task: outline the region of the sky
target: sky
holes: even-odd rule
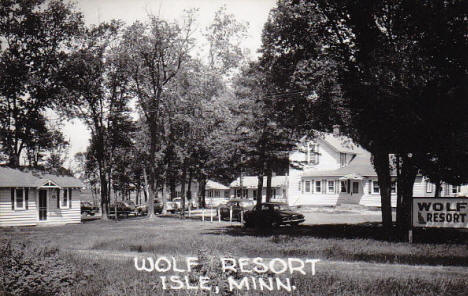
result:
[[[256,52],[261,47],[261,36],[263,25],[267,20],[270,9],[275,6],[277,0],[75,0],[76,7],[83,13],[85,21],[87,25],[94,25],[104,21],[108,21],[112,19],[119,19],[123,21],[127,24],[130,24],[137,20],[144,21],[148,14],[156,15],[167,20],[176,20],[180,19],[185,9],[198,8],[197,17],[198,29],[202,30],[208,26],[214,17],[216,11],[222,6],[226,6],[227,12],[233,14],[238,21],[244,22],[248,22],[248,36],[241,45],[250,51],[252,58],[257,56]],[[70,141],[70,146],[69,157],[71,162],[76,152],[85,152],[89,143],[90,133],[84,124],[78,120],[74,120],[65,123],[62,130],[66,139]]]

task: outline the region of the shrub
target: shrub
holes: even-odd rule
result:
[[[67,290],[79,281],[83,276],[77,273],[72,265],[59,256],[57,248],[39,247],[29,245],[2,241],[0,244],[0,294],[11,295],[54,295]]]

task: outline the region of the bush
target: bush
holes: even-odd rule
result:
[[[0,242],[0,295],[55,295],[67,290],[77,283],[82,276],[75,271],[74,267],[59,256],[57,248],[38,247],[28,246],[24,243],[18,244],[14,244],[9,241]]]

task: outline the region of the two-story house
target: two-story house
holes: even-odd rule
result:
[[[289,176],[288,201],[290,205],[330,205],[353,204],[376,207],[380,206],[380,190],[376,173],[371,162],[371,154],[353,142],[350,138],[340,135],[337,128],[333,134],[323,133],[311,141],[305,139],[298,145],[296,150],[291,152],[289,157],[290,161]],[[434,196],[435,186],[422,176],[417,175],[413,189],[413,195],[423,197]],[[456,196],[460,194],[460,187],[444,184],[441,196]],[[397,185],[395,181],[392,185],[391,205],[396,207],[396,199]],[[392,175],[395,180],[396,175]]]

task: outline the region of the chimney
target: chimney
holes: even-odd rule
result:
[[[333,135],[335,136],[339,136],[340,134],[340,125],[333,125]]]

